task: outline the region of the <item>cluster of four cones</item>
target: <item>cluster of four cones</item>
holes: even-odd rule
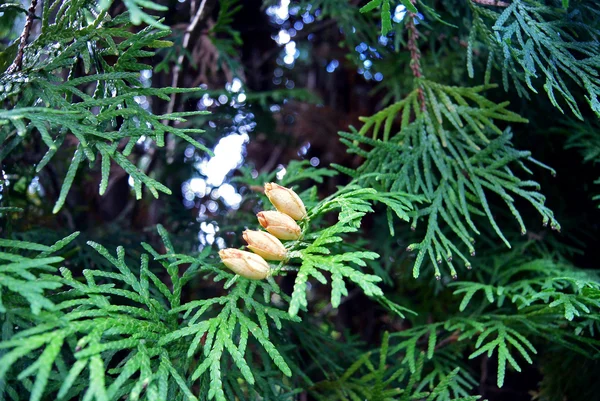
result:
[[[243,237],[252,252],[229,248],[219,251],[219,255],[225,266],[241,276],[251,279],[260,280],[266,278],[270,272],[270,268],[266,260],[281,261],[287,259],[287,251],[280,240],[295,240],[300,238],[301,230],[296,221],[304,219],[306,215],[306,210],[302,201],[296,193],[292,190],[274,183],[265,183],[264,188],[266,196],[278,211],[262,211],[257,214],[258,222],[268,231],[247,230],[243,231]]]

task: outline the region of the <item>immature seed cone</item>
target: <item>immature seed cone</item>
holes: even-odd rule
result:
[[[267,260],[273,260],[280,261],[286,259],[287,251],[279,239],[268,233],[260,231],[247,230],[243,232],[243,238],[248,244],[248,248],[258,255]]]
[[[299,238],[301,234],[301,230],[297,223],[292,218],[285,214],[277,211],[261,211],[256,215],[261,226],[267,230],[270,233],[276,237],[283,240],[295,240]]]
[[[300,220],[307,216],[306,210],[302,201],[296,193],[292,190],[274,183],[265,183],[265,194],[278,211],[283,213],[291,217],[295,220]]]
[[[270,269],[268,263],[261,257],[253,253],[232,248],[228,248],[219,251],[219,255],[224,264],[235,273],[249,279],[259,280],[264,279],[268,276]]]

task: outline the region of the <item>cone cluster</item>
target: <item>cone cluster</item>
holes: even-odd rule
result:
[[[245,230],[242,234],[247,246],[252,252],[229,248],[219,251],[219,256],[226,267],[246,278],[259,280],[267,277],[271,271],[267,260],[282,261],[287,259],[287,251],[283,244],[280,240],[295,240],[300,238],[301,230],[296,221],[304,219],[307,214],[303,202],[293,190],[274,183],[265,183],[264,188],[266,195],[277,211],[262,211],[257,214],[258,222],[267,232],[255,230]]]

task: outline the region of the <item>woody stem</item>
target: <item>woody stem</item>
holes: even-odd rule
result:
[[[422,78],[422,71],[420,62],[421,54],[417,43],[420,35],[415,23],[416,14],[408,11],[407,16],[408,20],[406,24],[408,32],[408,37],[407,48],[409,49],[411,58],[410,65],[411,70],[415,78]],[[423,91],[421,87],[417,89],[418,93],[418,97],[422,112],[425,110],[425,99]],[[414,4],[414,0],[410,0],[412,1]]]

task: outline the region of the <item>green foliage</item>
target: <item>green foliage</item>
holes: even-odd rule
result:
[[[0,37],[0,236],[0,400],[264,400],[289,401],[307,397],[323,400],[384,400],[475,401],[478,392],[510,385],[514,372],[538,368],[542,377],[536,396],[542,400],[593,399],[593,386],[577,391],[597,376],[600,321],[600,277],[598,271],[573,266],[582,256],[580,234],[568,193],[550,200],[569,236],[561,237],[545,229],[526,231],[537,218],[558,232],[561,228],[533,176],[533,166],[555,171],[532,157],[532,153],[562,169],[548,143],[524,151],[527,116],[538,133],[551,126],[568,134],[558,148],[576,148],[590,167],[600,159],[596,122],[586,121],[578,91],[586,98],[593,113],[600,116],[598,64],[598,5],[592,0],[538,2],[523,0],[485,5],[480,2],[347,1],[323,0],[281,3],[290,18],[272,29],[291,29],[300,55],[295,66],[252,56],[266,44],[247,35],[243,1],[230,0],[178,8],[197,15],[176,15],[160,1],[132,0],[123,1],[57,0],[44,1],[21,50],[19,32],[28,12],[21,4],[0,5]],[[217,248],[238,247],[243,228],[259,228],[254,213],[272,208],[260,188],[270,181],[296,190],[307,208],[299,239],[284,242],[288,259],[270,264],[266,280],[250,280],[230,272],[217,257]],[[206,176],[206,191],[194,191],[194,202],[177,196],[113,206],[129,194],[128,178],[139,201],[144,185],[156,198],[201,175],[210,147],[222,133],[260,134],[262,149],[248,147],[243,164],[228,181],[240,196],[237,205],[222,209],[227,202]],[[339,134],[351,157],[343,158],[323,138],[304,137],[314,145],[305,157],[334,156],[340,165],[314,167],[308,160],[283,160],[273,148],[294,142],[308,127],[304,107],[288,107],[298,131],[276,128],[290,125],[285,104],[291,101],[317,104],[318,113],[343,121],[367,109],[366,99],[384,107],[360,119],[362,127]],[[314,94],[311,77],[330,60],[338,60],[338,71],[325,75],[326,82],[354,82],[350,96],[376,94],[346,108]],[[153,87],[174,79],[169,67],[187,57],[211,90]],[[535,101],[508,109],[511,96],[536,97],[541,85],[549,95],[548,109],[567,105],[582,122],[564,122]],[[196,104],[203,97],[227,97],[209,118]],[[200,40],[208,59],[194,60],[180,38]],[[299,88],[272,90],[270,74],[278,71]],[[392,25],[392,11],[402,5],[412,22]],[[248,76],[248,84],[237,93],[223,83]],[[54,197],[57,216],[46,216],[44,201]],[[467,77],[486,68],[477,86],[466,86]],[[502,79],[506,92],[491,91],[495,79]],[[124,189],[114,195],[109,190],[120,177]],[[164,21],[176,21],[179,34],[172,35]],[[467,267],[457,275],[456,257]],[[356,82],[356,66],[365,79]],[[196,17],[198,25],[181,27]],[[281,50],[273,44],[273,58]]]
[[[302,243],[291,255],[296,256],[302,260],[295,282],[289,309],[290,315],[295,316],[299,310],[307,307],[306,291],[308,279],[312,276],[324,285],[328,282],[322,271],[330,272],[332,285],[331,304],[335,309],[339,306],[342,296],[347,296],[348,292],[344,279],[348,280],[359,286],[368,297],[383,298],[383,292],[375,283],[380,282],[381,278],[375,275],[362,273],[358,268],[363,268],[367,266],[367,261],[380,257],[377,253],[362,250],[354,251],[345,250],[340,254],[331,251],[333,245],[343,242],[342,234],[357,232],[361,221],[365,214],[374,211],[370,204],[376,201],[387,206],[402,220],[408,220],[407,212],[413,208],[412,201],[419,201],[420,197],[397,193],[391,194],[378,192],[373,189],[349,185],[332,196],[323,200],[308,212],[308,219],[318,215],[322,215],[339,209],[338,221],[329,227],[315,231],[307,230],[304,236],[304,241],[312,243]]]
[[[502,71],[504,88],[508,90],[511,86],[518,91],[520,95],[527,95],[523,82],[532,92],[537,93],[536,87],[543,82],[543,87],[553,105],[562,112],[557,96],[561,98],[578,118],[584,120],[577,101],[565,78],[570,78],[581,89],[585,92],[585,99],[596,115],[600,117],[600,103],[598,99],[600,92],[600,78],[598,71],[600,64],[597,57],[600,47],[598,26],[593,24],[600,15],[600,9],[597,2],[579,2],[570,13],[553,5],[558,1],[552,1],[547,4],[526,0],[512,1],[501,13],[480,6],[471,1],[474,18],[474,28],[490,47],[490,56],[497,60],[499,69]],[[469,69],[472,78],[473,68],[470,64]],[[474,40],[476,35],[470,35],[470,41]],[[470,49],[474,48],[471,41]]]
[[[429,401],[444,399],[451,400],[473,401],[479,399],[479,396],[445,397],[454,379],[459,372],[459,367],[452,371],[428,392],[421,391],[421,387],[415,387],[421,380],[424,357],[422,353],[413,371],[402,367],[392,369],[388,368],[389,334],[385,332],[381,348],[377,351],[379,358],[373,364],[373,352],[365,353],[354,363],[336,380],[328,380],[316,383],[310,390],[318,400],[341,400],[346,401],[363,399],[377,401],[423,399]],[[404,388],[398,387],[398,384],[402,384]]]
[[[600,135],[598,135],[598,130],[599,128],[597,124],[587,122],[585,123],[571,123],[566,125],[565,129],[569,135],[566,141],[565,146],[566,149],[573,148],[579,150],[585,163],[591,163],[594,165],[600,163]],[[593,200],[600,201],[600,193],[592,197]],[[600,184],[600,177],[594,181],[594,184]],[[600,202],[598,206],[600,207]]]
[[[117,164],[132,177],[137,199],[141,198],[143,183],[156,198],[159,191],[170,194],[170,189],[155,180],[128,158],[139,140],[152,139],[158,147],[165,146],[165,135],[175,135],[203,151],[209,151],[189,135],[203,133],[202,129],[171,126],[169,122],[184,123],[186,117],[197,115],[204,112],[189,112],[154,115],[143,107],[143,101],[152,97],[168,100],[170,94],[191,91],[177,88],[151,88],[140,79],[140,73],[153,67],[142,63],[142,58],[151,57],[156,53],[150,50],[170,46],[172,42],[160,40],[170,32],[148,27],[136,33],[129,32],[125,15],[112,19],[103,10],[93,19],[86,17],[94,8],[86,2],[81,8],[67,7],[68,2],[55,13],[57,2],[43,10],[41,35],[25,49],[23,72],[3,72],[0,76],[1,91],[0,100],[10,101],[14,106],[8,110],[0,110],[0,160],[4,159],[20,145],[27,141],[36,131],[48,150],[35,169],[39,173],[55,156],[59,148],[73,142],[78,143],[54,209],[55,214],[61,209],[81,164],[87,160],[92,166],[100,155],[102,177],[99,191],[101,195],[107,190],[111,161]],[[86,74],[75,78],[77,68],[83,68]]]
[[[337,175],[337,171],[327,168],[317,168],[310,165],[309,161],[305,160],[298,161],[293,159],[286,167],[286,173],[278,183],[283,186],[289,186],[295,184],[304,180],[308,180],[317,183],[322,183],[326,177],[332,177]],[[262,172],[254,177],[252,175],[252,169],[248,167],[240,167],[241,176],[232,178],[232,182],[240,182],[248,185],[261,186],[267,182],[272,182],[276,180],[277,171]]]
[[[45,295],[48,291],[60,287],[60,283],[53,278],[52,273],[56,273],[58,269],[54,265],[65,260],[60,256],[50,256],[59,252],[71,242],[80,233],[76,232],[50,246],[24,241],[0,239],[0,259],[2,263],[0,267],[0,313],[6,314],[9,309],[18,308],[28,305],[34,315],[39,315],[42,309],[55,310],[55,304]],[[2,212],[7,212],[9,208],[3,208]]]
[[[502,323],[494,322],[490,322],[484,331],[480,333],[477,337],[475,345],[476,350],[468,357],[470,359],[486,353],[489,358],[496,350],[498,357],[498,370],[497,381],[498,387],[503,387],[507,362],[519,373],[521,369],[516,360],[509,351],[509,346],[513,346],[528,363],[533,363],[530,354],[536,354],[536,350],[526,337],[522,335],[517,331],[509,327]],[[476,330],[481,332],[481,328],[477,328],[467,332],[462,336],[470,338],[476,338],[470,334]],[[484,343],[486,339],[490,341]]]
[[[443,350],[435,350],[435,358],[431,360],[428,366],[429,373],[423,377],[416,391],[420,391],[427,388],[431,391],[436,388],[437,383],[448,383],[447,387],[438,392],[435,400],[442,401],[449,401],[453,399],[461,399],[468,398],[477,384],[478,384],[469,368],[464,364],[456,362],[460,357],[460,352],[455,351],[451,352]],[[430,345],[434,336],[427,338]],[[433,349],[428,346],[428,352]]]
[[[481,149],[471,138],[474,133],[481,141],[488,143],[491,138],[503,133],[494,120],[501,121],[527,123],[525,119],[507,109],[509,102],[495,104],[481,94],[484,90],[496,88],[495,84],[466,88],[448,86],[425,80],[420,80],[418,89],[413,91],[404,99],[389,106],[372,116],[359,118],[364,124],[358,133],[365,135],[372,129],[372,139],[378,139],[380,130],[383,123],[383,140],[387,142],[392,134],[393,125],[397,117],[401,116],[400,132],[412,123],[411,116],[418,117],[422,115],[429,135],[438,135],[442,146],[446,147],[447,130],[456,131],[464,141],[477,151]],[[419,104],[419,89],[425,93],[425,106]]]
[[[359,10],[362,13],[366,13],[371,11],[378,7],[381,7],[381,34],[385,36],[392,30],[391,19],[391,7],[390,0],[371,0]],[[409,0],[401,0],[402,5],[411,13],[416,13],[417,10],[413,3]]]
[[[206,372],[210,373],[210,381],[208,399],[226,400],[221,370],[223,354],[226,350],[248,385],[254,385],[256,380],[245,358],[246,349],[250,333],[258,341],[276,366],[287,376],[291,376],[291,370],[281,354],[269,339],[269,326],[267,318],[271,319],[278,330],[282,329],[282,320],[300,322],[299,318],[292,317],[280,309],[269,306],[272,292],[286,299],[273,281],[266,283],[259,283],[219,270],[214,281],[229,279],[223,288],[229,289],[227,296],[189,302],[174,309],[169,313],[186,312],[183,316],[187,322],[182,328],[170,333],[161,340],[162,345],[193,335],[193,340],[185,342],[188,358],[194,357],[198,347],[202,342],[204,361],[193,370],[191,377],[193,382]],[[217,306],[221,308],[217,316],[198,322],[201,318]],[[177,263],[195,262],[183,254]],[[258,288],[263,294],[262,301],[257,301],[254,296]],[[258,323],[249,318],[249,314],[255,314]],[[243,303],[244,307],[238,306],[238,303]],[[238,339],[234,344],[234,339]]]
[[[213,44],[218,51],[218,64],[221,68],[225,67],[234,76],[243,76],[243,70],[238,58],[239,48],[243,43],[240,32],[231,28],[231,24],[234,19],[236,14],[243,10],[239,0],[224,0],[219,3],[219,13],[214,25],[211,27],[209,35]]]
[[[257,283],[235,276],[209,264],[207,251],[195,257],[175,254],[165,229],[158,227],[168,253],[162,256],[146,244],[142,244],[149,254],[142,254],[138,275],[125,263],[125,250],[119,246],[115,257],[98,243],[88,244],[112,265],[112,270],[84,270],[84,282],[74,278],[70,270],[61,268],[62,278],[50,277],[43,272],[37,277],[27,271],[35,269],[49,270],[49,264],[63,259],[44,257],[65,247],[76,234],[50,247],[21,241],[1,241],[3,247],[41,251],[37,258],[28,259],[3,253],[4,258],[15,262],[2,265],[3,281],[11,291],[26,290],[23,294],[34,315],[29,314],[13,305],[3,316],[5,327],[17,324],[22,328],[0,344],[5,353],[1,358],[0,378],[5,380],[4,390],[9,394],[19,392],[20,381],[28,388],[29,376],[35,379],[29,400],[38,400],[50,392],[57,392],[58,399],[69,399],[80,394],[86,399],[109,400],[127,396],[138,400],[143,392],[148,400],[181,399],[196,399],[189,387],[206,371],[210,371],[210,380],[201,383],[209,388],[208,399],[226,400],[225,392],[240,391],[240,383],[222,380],[221,367],[230,361],[222,354],[226,350],[248,385],[256,381],[247,361],[256,348],[248,346],[254,339],[282,372],[290,376],[290,368],[270,338],[269,318],[277,330],[282,329],[282,321],[300,321],[270,304],[272,292],[285,297],[274,283]],[[228,295],[181,304],[182,288],[197,274],[215,274],[214,281],[227,280]],[[20,267],[26,284],[16,283],[5,275]],[[42,308],[53,311],[54,317],[41,326],[35,325],[45,316],[39,315]],[[51,298],[43,298],[43,290],[62,288]],[[166,273],[171,282],[171,289],[159,278]],[[162,271],[152,269],[150,263],[153,259],[162,267]],[[113,367],[111,361],[119,354],[126,355]],[[178,271],[181,264],[189,264],[181,276]],[[249,313],[256,314],[256,322],[249,317]],[[258,286],[263,296],[256,296]],[[204,352],[197,356],[200,346]],[[190,343],[186,338],[193,335]]]
[[[508,256],[504,253],[486,261],[492,269],[477,275],[478,281],[459,281],[449,285],[459,297],[456,305],[457,315],[445,315],[443,321],[416,325],[412,328],[393,334],[392,352],[404,355],[402,361],[412,372],[417,370],[417,360],[420,350],[426,351],[428,362],[425,369],[430,369],[433,376],[448,373],[455,366],[451,361],[457,358],[457,354],[465,354],[470,359],[485,355],[489,358],[495,355],[497,359],[497,386],[502,387],[508,367],[521,372],[521,359],[531,364],[538,348],[534,344],[547,340],[583,355],[593,353],[599,343],[594,338],[598,329],[598,288],[600,281],[595,273],[588,273],[549,259],[541,259],[525,256],[527,247],[513,251]],[[454,395],[467,394],[474,384],[468,375],[453,384]]]
[[[425,94],[426,106],[422,112],[418,100],[418,90],[413,91],[407,98],[383,110],[371,117],[362,118],[364,124],[359,132],[341,134],[350,151],[365,158],[365,162],[355,171],[339,168],[355,178],[359,184],[390,192],[404,192],[427,199],[427,205],[409,213],[412,229],[416,229],[420,219],[426,220],[426,230],[422,241],[409,245],[408,250],[418,250],[412,273],[417,278],[425,256],[433,263],[436,278],[442,277],[438,265],[445,261],[452,277],[458,275],[451,259],[456,256],[463,260],[467,268],[472,268],[469,259],[451,238],[461,241],[471,255],[475,255],[474,235],[480,233],[475,224],[475,216],[485,216],[497,234],[509,248],[510,244],[499,227],[487,199],[491,194],[500,196],[519,225],[522,234],[527,233],[522,216],[515,206],[515,195],[527,200],[541,214],[543,223],[555,229],[561,229],[552,212],[544,205],[546,199],[538,192],[539,186],[535,181],[521,179],[514,173],[515,168],[533,174],[524,162],[545,166],[532,158],[530,152],[515,150],[511,144],[512,133],[507,129],[503,133],[493,120],[524,121],[519,116],[505,109],[507,104],[495,104],[478,94],[483,88],[452,88],[424,81],[422,89]],[[400,132],[392,136],[395,119],[401,115]],[[383,140],[377,139],[383,124]],[[364,137],[371,129],[373,140]],[[368,145],[369,150],[361,149],[360,144]],[[418,116],[415,121],[410,120],[412,115]],[[476,104],[471,106],[467,99]],[[438,219],[445,223],[441,226]]]
[[[129,13],[131,22],[136,25],[144,23],[157,28],[164,29],[168,29],[168,27],[143,10],[145,9],[157,11],[167,11],[168,7],[156,3],[150,0],[124,0],[123,2]],[[101,0],[99,6],[100,10],[108,10],[109,8],[114,2],[113,0]]]
[[[575,317],[590,317],[600,306],[597,296],[600,289],[600,279],[596,273],[578,270],[569,265],[557,263],[550,259],[537,259],[532,261],[519,264],[511,264],[507,266],[497,265],[489,281],[485,284],[477,282],[465,281],[449,284],[457,289],[454,294],[464,294],[460,307],[461,312],[467,308],[474,296],[485,294],[482,300],[501,307],[506,303],[510,303],[520,310],[536,311],[540,313],[557,313],[569,321],[573,321]],[[578,327],[575,332],[581,332],[584,328]]]
[[[117,248],[116,257],[98,243],[89,243],[110,265],[112,271],[91,269],[83,272],[84,282],[75,279],[70,269],[62,268],[60,279],[30,274],[24,277],[27,281],[19,287],[7,279],[8,288],[13,292],[27,290],[25,298],[35,315],[43,308],[51,309],[55,317],[47,324],[36,326],[37,318],[13,308],[4,317],[6,325],[20,322],[22,329],[0,344],[5,353],[0,359],[0,375],[7,383],[5,392],[18,392],[19,382],[33,376],[35,380],[30,399],[39,400],[45,393],[57,391],[59,400],[81,394],[87,399],[108,400],[127,395],[137,400],[144,391],[148,399],[163,399],[165,394],[196,400],[189,387],[208,372],[209,379],[202,379],[200,385],[207,388],[207,399],[225,400],[230,392],[247,392],[257,381],[249,362],[251,350],[247,344],[253,338],[283,374],[290,376],[292,372],[284,357],[272,341],[270,324],[281,331],[283,321],[300,322],[295,315],[300,307],[306,307],[305,285],[309,274],[325,281],[320,269],[332,274],[332,306],[336,308],[347,291],[343,279],[348,279],[362,288],[366,295],[382,298],[384,293],[374,284],[380,277],[363,273],[351,266],[365,267],[365,261],[378,256],[372,252],[358,251],[332,255],[327,246],[342,241],[341,234],[356,231],[363,216],[372,209],[369,202],[380,202],[395,210],[399,218],[407,219],[406,211],[412,206],[400,196],[381,194],[373,190],[350,188],[321,202],[311,210],[311,217],[339,209],[339,223],[326,229],[306,235],[303,241],[313,241],[294,250],[302,261],[291,299],[282,293],[274,280],[259,282],[248,280],[213,266],[207,258],[208,251],[196,256],[176,254],[166,231],[158,226],[167,253],[162,255],[146,244],[142,244],[147,253],[142,253],[138,277],[126,263],[124,247]],[[75,234],[51,247],[20,241],[2,241],[1,246],[42,252],[37,259],[27,259],[21,256],[5,256],[11,262],[1,268],[7,273],[17,269],[50,268],[48,264],[62,261],[60,257],[49,258],[43,257],[61,249],[73,238]],[[183,286],[199,274],[215,274],[214,281],[226,280],[227,295],[181,303]],[[225,380],[221,371],[230,359],[238,369],[245,384]],[[273,293],[289,305],[289,313],[270,305]],[[117,353],[128,355],[114,368],[106,370]],[[43,297],[43,290],[69,289],[56,294],[50,299]],[[162,274],[150,268],[151,259],[163,267]],[[170,278],[171,289],[160,279],[164,273]],[[180,265],[189,265],[182,275],[178,273]],[[62,368],[72,363],[70,370]]]

